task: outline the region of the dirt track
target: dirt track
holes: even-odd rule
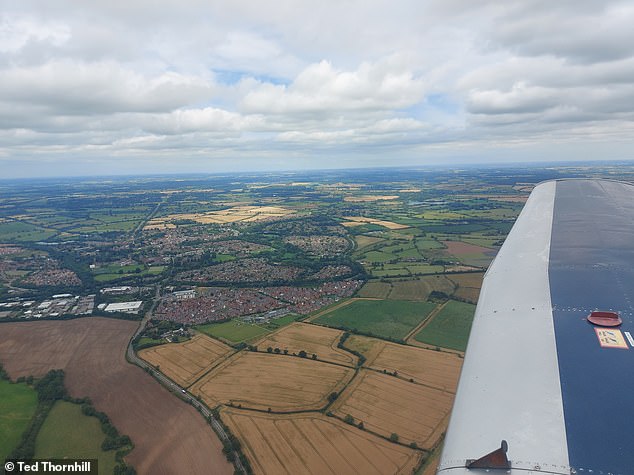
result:
[[[221,443],[200,414],[165,389],[141,369],[126,362],[124,355],[128,341],[137,326],[136,322],[91,317],[77,320],[53,322],[49,321],[0,324],[0,360],[12,378],[31,375],[41,376],[51,369],[64,369],[66,373],[66,385],[73,397],[90,397],[97,409],[106,413],[121,432],[130,436],[136,447],[127,458],[140,474],[232,474],[234,469],[223,456]]]

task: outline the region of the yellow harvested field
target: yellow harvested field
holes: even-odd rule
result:
[[[344,350],[336,348],[343,331],[320,326],[302,323],[293,323],[272,334],[268,335],[257,343],[261,352],[269,347],[275,348],[286,349],[290,353],[298,353],[302,350],[306,351],[309,358],[315,353],[318,360],[328,361],[349,366],[355,366],[357,361],[356,356]]]
[[[343,218],[348,221],[340,223],[348,227],[354,226],[358,226],[365,223],[378,225],[392,230],[397,229],[405,229],[411,226],[395,223],[390,221],[385,221],[361,216],[357,217],[351,216],[347,216]]]
[[[396,344],[373,338],[355,335],[351,335],[346,342],[345,346],[361,353],[366,357],[365,366],[382,371],[386,370],[391,373],[396,370],[399,376],[430,387],[451,393],[455,393],[463,360],[455,354]]]
[[[408,382],[396,377],[364,369],[346,389],[332,407],[333,412],[340,417],[352,416],[356,423],[363,422],[365,428],[387,437],[394,433],[398,435],[400,442],[408,443],[415,442],[420,448],[431,449],[436,445],[446,428],[454,397],[452,393],[419,384]]]
[[[341,391],[354,375],[354,369],[298,357],[264,353],[242,352],[221,364],[191,387],[190,392],[200,397],[211,407],[223,404],[241,405],[250,408],[278,411],[288,411],[312,409],[319,409],[326,405],[328,394]]]
[[[225,210],[200,213],[176,214],[150,220],[147,225],[152,226],[158,224],[165,223],[177,220],[192,220],[202,224],[222,224],[238,222],[250,222],[276,218],[281,218],[294,213],[294,211],[278,206],[236,206]]]
[[[367,195],[363,196],[346,196],[343,201],[350,202],[368,202],[388,200],[395,200],[400,197],[397,195]]]
[[[298,474],[315,475],[362,474],[366,475],[411,474],[422,456],[421,452],[389,442],[372,434],[346,424],[336,419],[319,414],[269,415],[231,409],[222,409],[221,416],[223,421],[242,442],[243,450],[256,474]]]
[[[453,353],[440,352],[412,346],[401,345],[374,338],[356,335],[351,335],[345,343],[346,347],[359,352],[366,357],[364,366],[382,371],[392,372],[396,370],[401,377],[408,379],[414,379],[414,382],[426,385],[444,391],[455,393],[463,360]]]
[[[434,454],[434,455],[432,460],[428,461],[424,471],[422,475],[436,475],[440,460],[440,455],[438,453]]]
[[[190,385],[197,379],[225,356],[233,351],[230,347],[205,335],[198,334],[188,341],[182,343],[162,345],[141,350],[139,356],[152,365],[160,367],[160,371],[182,386],[186,387]]]
[[[385,239],[380,238],[367,236],[363,235],[359,235],[354,237],[355,240],[357,245],[357,249],[360,249],[373,244],[383,241]],[[361,224],[363,223],[358,223]]]

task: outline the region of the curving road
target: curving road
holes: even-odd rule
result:
[[[137,356],[133,348],[132,342],[145,328],[152,315],[154,309],[158,301],[160,290],[160,286],[157,287],[155,302],[151,309],[142,320],[139,327],[130,340],[126,352],[126,359],[131,363],[139,366],[159,381],[160,383],[174,394],[197,409],[210,424],[223,443],[229,442],[229,437],[223,427],[215,417],[208,407],[180,386],[149,364]],[[237,470],[246,473],[246,471],[237,453],[234,452],[234,464]]]

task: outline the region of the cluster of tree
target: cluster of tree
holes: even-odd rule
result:
[[[43,377],[35,382],[34,387],[37,393],[38,401],[38,405],[33,416],[21,438],[20,443],[7,458],[16,459],[32,459],[35,453],[35,441],[38,434],[56,400],[62,399],[68,397],[65,389],[63,385],[63,379],[64,375],[63,370],[52,370]]]
[[[235,464],[236,455],[240,461],[244,469],[244,475],[252,475],[253,471],[249,462],[242,450],[242,446],[239,440],[222,421],[218,409],[212,411],[212,413],[223,428],[225,433],[227,434],[227,438],[221,438],[223,445],[223,452],[228,461]],[[236,473],[239,473],[236,469]]]
[[[283,350],[278,347],[272,348],[274,347],[269,346],[266,351],[269,353],[281,354],[288,355],[289,351],[288,349],[283,349]],[[297,354],[295,353],[291,354],[294,356],[298,356],[302,358],[308,358],[308,354],[305,350],[301,349]],[[317,355],[313,353],[311,357],[313,360],[317,360]],[[257,347],[253,347],[252,351],[257,351]]]
[[[101,427],[106,437],[101,447],[104,451],[108,450],[123,449],[117,451],[115,458],[117,462],[114,472],[117,475],[135,475],[136,471],[125,463],[123,458],[133,447],[131,440],[128,436],[120,435],[117,430],[110,422],[106,414],[95,410],[89,399],[71,399],[64,386],[64,370],[51,370],[43,377],[35,380],[32,376],[18,378],[17,382],[25,382],[33,385],[38,397],[38,405],[32,418],[23,434],[20,442],[8,458],[17,459],[32,459],[35,454],[35,442],[41,428],[49,414],[53,406],[57,401],[62,400],[81,405],[82,414],[95,417],[101,422]],[[0,375],[2,370],[0,366]]]
[[[442,291],[434,290],[428,295],[428,300],[433,302],[436,301],[445,301],[450,299],[452,297]]]
[[[64,370],[51,370],[42,378],[36,381],[34,387],[37,392],[38,397],[38,401],[54,401],[63,399],[68,397],[64,384]]]
[[[131,439],[126,435],[120,435],[118,431],[111,423],[108,417],[105,413],[96,410],[89,399],[84,399],[81,405],[82,413],[87,416],[95,417],[100,421],[102,430],[106,436],[101,447],[104,451],[120,449],[128,447],[131,449],[132,445]]]
[[[342,335],[337,345],[340,349],[348,352],[353,354],[353,355],[357,356],[358,360],[357,367],[361,367],[366,360],[365,356],[359,352],[355,350],[345,347],[345,343],[350,336],[350,332],[345,331]]]

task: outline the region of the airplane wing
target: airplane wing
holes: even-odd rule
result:
[[[634,186],[623,182],[589,179],[546,181],[535,188],[496,258],[485,275],[438,471],[439,475],[479,474],[497,468],[507,468],[502,473],[625,475],[634,473]],[[591,323],[586,317],[598,310],[605,312],[594,315],[598,324]]]

